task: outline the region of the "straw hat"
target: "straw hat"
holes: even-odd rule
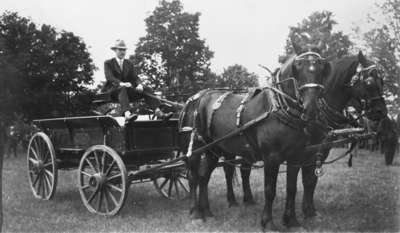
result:
[[[111,48],[112,50],[119,49],[127,49],[125,42],[122,40],[118,39],[118,41],[117,39],[115,43]]]

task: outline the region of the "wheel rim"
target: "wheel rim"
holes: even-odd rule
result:
[[[154,184],[158,192],[163,196],[169,199],[174,200],[179,200],[187,198],[189,193],[189,186],[187,182],[187,177],[185,173],[186,172],[179,169],[177,170],[172,172],[156,178],[155,180],[154,178]]]
[[[46,200],[50,200],[54,195],[57,183],[57,168],[55,158],[55,153],[54,148],[49,138],[45,133],[39,132],[32,137],[28,146],[27,157],[28,174],[28,178],[33,194],[36,198]]]
[[[122,207],[127,194],[126,172],[126,168],[118,154],[110,148],[105,146],[95,146],[90,148],[89,148],[82,158],[79,167],[79,189],[82,200],[87,208],[90,212],[102,215],[116,215]]]

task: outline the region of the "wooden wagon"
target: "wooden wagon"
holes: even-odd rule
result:
[[[52,198],[56,190],[58,173],[59,169],[67,170],[78,169],[78,187],[82,201],[90,212],[102,215],[116,215],[122,207],[127,196],[130,184],[149,181],[153,183],[157,191],[166,198],[175,199],[182,199],[187,196],[189,190],[186,177],[186,168],[183,161],[172,163],[167,162],[182,155],[179,149],[179,143],[178,120],[172,119],[168,121],[154,120],[137,120],[126,125],[118,123],[121,119],[108,116],[90,116],[86,117],[75,117],[35,120],[34,124],[39,127],[41,131],[33,135],[30,141],[27,154],[28,164],[28,178],[33,193],[36,198],[47,200]]]

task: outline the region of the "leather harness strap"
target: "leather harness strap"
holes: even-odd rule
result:
[[[233,92],[226,92],[220,96],[214,103],[212,107],[212,109],[211,113],[209,117],[207,117],[207,127],[208,137],[211,138],[212,138],[212,133],[211,129],[212,127],[212,123],[215,111],[217,111],[221,106],[226,97],[232,93]]]

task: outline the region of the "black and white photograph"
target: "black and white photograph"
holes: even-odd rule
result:
[[[257,232],[400,232],[400,0],[113,0],[0,0],[0,232]]]

